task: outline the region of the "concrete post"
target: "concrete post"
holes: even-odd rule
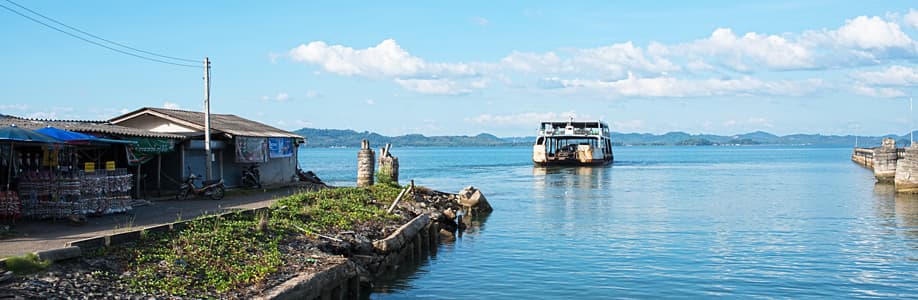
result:
[[[374,151],[370,147],[367,139],[362,140],[361,149],[358,153],[357,187],[368,187],[374,185],[374,179],[375,155]]]
[[[895,172],[895,188],[897,192],[912,193],[918,193],[918,145],[914,144],[905,149],[903,157],[898,160]]]
[[[892,183],[895,179],[898,156],[895,139],[890,138],[884,138],[882,142],[882,146],[874,150],[873,163],[874,174],[878,182],[883,183]]]

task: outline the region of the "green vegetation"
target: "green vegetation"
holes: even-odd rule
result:
[[[40,271],[50,266],[51,262],[46,260],[41,260],[33,252],[25,255],[9,257],[6,259],[5,268],[17,275],[21,275],[28,274]]]
[[[377,172],[375,176],[376,184],[388,186],[398,188],[398,182],[391,180],[391,171],[392,173],[391,167],[381,167]]]
[[[125,269],[133,275],[124,279],[134,290],[153,293],[166,292],[175,295],[198,295],[205,291],[220,293],[238,288],[260,284],[284,263],[280,245],[287,239],[304,233],[309,235],[352,229],[356,224],[397,220],[398,216],[385,213],[384,206],[394,200],[400,190],[397,186],[376,185],[370,188],[338,188],[294,195],[279,200],[271,209],[250,214],[237,213],[216,217],[204,217],[188,222],[186,229],[179,233],[169,232],[145,235],[143,242],[128,247],[109,250],[128,264]]]
[[[684,146],[699,146],[712,145],[714,144],[710,141],[706,139],[694,138],[690,139],[686,139],[679,142],[675,144],[677,145]]]

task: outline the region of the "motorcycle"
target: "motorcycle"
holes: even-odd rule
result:
[[[225,193],[225,187],[223,179],[207,180],[203,181],[201,187],[197,187],[195,183],[198,177],[191,173],[189,168],[189,175],[181,186],[179,192],[176,196],[176,200],[186,200],[191,194],[200,197],[208,197],[214,200],[218,200],[222,199]]]
[[[258,164],[253,164],[243,170],[242,175],[242,179],[241,181],[244,186],[256,189],[262,188],[262,185],[260,181],[260,172],[258,168]]]

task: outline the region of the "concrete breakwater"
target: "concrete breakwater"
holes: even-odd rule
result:
[[[914,145],[904,148],[897,148],[895,140],[890,138],[884,138],[881,146],[874,148],[855,148],[851,157],[852,161],[870,168],[874,173],[877,182],[882,183],[894,183],[896,192],[914,193],[918,193],[918,145]]]

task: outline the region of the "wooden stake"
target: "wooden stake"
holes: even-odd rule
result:
[[[401,198],[406,194],[412,190],[413,186],[409,186],[400,192],[400,193],[395,200],[388,209],[386,213],[392,213],[392,212],[397,205]]]

